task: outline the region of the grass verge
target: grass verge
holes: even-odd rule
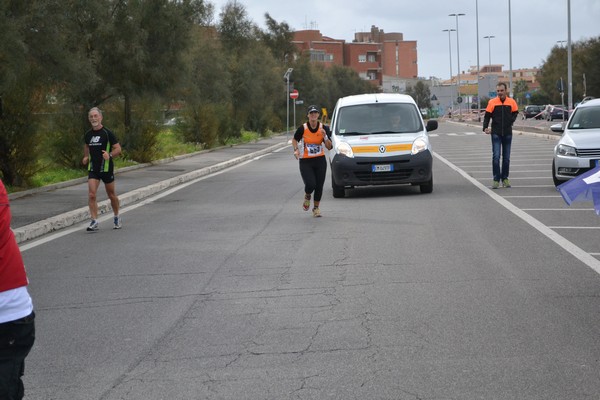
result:
[[[45,186],[83,177],[87,176],[87,171],[83,168],[75,169],[67,168],[60,166],[50,166],[42,170],[34,175],[31,181],[31,186],[26,188],[6,187],[8,193],[10,193]],[[182,143],[173,129],[164,129],[158,136],[156,160],[159,160],[185,154],[190,154],[202,150],[203,146],[201,144],[187,143]],[[226,141],[226,145],[232,145],[253,142],[265,137],[255,132],[243,131],[240,137]],[[120,157],[114,160],[116,169],[138,164],[137,162]]]

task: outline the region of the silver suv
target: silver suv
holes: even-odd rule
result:
[[[331,169],[333,196],[337,198],[345,197],[345,190],[359,186],[398,184],[406,184],[419,185],[421,193],[431,193],[433,189],[432,152],[428,132],[437,129],[438,123],[434,120],[429,120],[426,126],[416,104],[411,96],[398,94],[366,94],[344,97],[339,99],[332,114],[331,129],[333,148],[329,153]]]
[[[600,155],[600,99],[593,99],[579,104],[575,109],[568,122],[565,129],[563,124],[552,125],[551,130],[555,132],[563,132],[562,136],[555,148],[552,169],[552,178],[556,186],[599,165]]]

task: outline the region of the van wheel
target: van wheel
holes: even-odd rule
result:
[[[334,181],[333,176],[331,180],[332,184],[333,196],[335,198],[344,198],[345,196],[345,190],[343,186],[338,186]]]
[[[431,178],[427,183],[423,184],[420,185],[420,192],[424,194],[432,193],[433,189],[433,177],[431,177]]]

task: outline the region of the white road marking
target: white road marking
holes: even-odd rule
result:
[[[549,226],[549,228],[554,229],[572,229],[579,230],[579,229],[583,230],[587,230],[591,229],[593,230],[600,229],[600,226],[591,227],[589,226],[583,227],[585,226]]]
[[[562,196],[558,195],[507,195],[502,197],[506,198],[562,198]]]
[[[573,208],[569,207],[571,208],[524,208],[521,210],[526,211],[585,211],[589,212],[589,211],[594,209],[592,208]]]
[[[467,173],[440,155],[434,152],[434,156],[452,169],[457,172],[467,180],[498,203],[536,229],[599,274],[600,274],[600,261],[591,254],[585,251],[553,230],[522,210],[516,207],[511,203],[493,190],[485,186],[476,179],[472,177]]]

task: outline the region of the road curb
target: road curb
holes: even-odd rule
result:
[[[272,152],[280,148],[287,146],[287,138],[282,143],[278,143],[261,150],[210,166],[206,167],[164,180],[157,183],[121,194],[119,194],[120,206],[125,207],[167,189],[206,175],[220,171],[256,157]],[[49,233],[77,224],[89,218],[89,211],[88,207],[83,207],[78,209],[42,220],[13,230],[17,243],[22,243],[26,241],[32,240]],[[112,211],[109,199],[98,203],[99,216]]]

